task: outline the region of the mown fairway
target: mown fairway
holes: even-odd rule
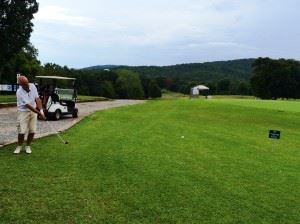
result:
[[[0,151],[0,223],[228,223],[300,223],[300,102],[293,101],[287,102],[221,99],[217,100],[192,100],[183,99],[152,101],[140,105],[101,111],[85,119],[63,135],[71,144],[64,145],[54,136],[38,140],[33,145],[33,155],[11,155],[15,145],[8,146]],[[268,140],[268,132],[271,128],[283,132],[280,140]]]

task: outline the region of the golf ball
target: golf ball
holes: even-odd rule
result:
[[[181,138],[184,138],[184,136],[181,136]]]

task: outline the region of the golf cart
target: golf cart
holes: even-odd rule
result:
[[[77,97],[75,86],[75,78],[64,77],[56,76],[36,76],[37,81],[36,83],[39,95],[41,99],[45,114],[46,118],[49,119],[59,120],[63,115],[72,115],[73,119],[78,117],[78,110],[75,106]],[[72,85],[72,88],[70,88],[70,81]],[[57,87],[60,86],[61,88]]]

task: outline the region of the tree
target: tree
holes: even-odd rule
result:
[[[231,83],[229,79],[225,78],[227,79],[223,79],[219,81],[218,80],[217,87],[217,93],[220,94],[229,94],[230,86]]]
[[[147,91],[148,93],[148,97],[153,98],[160,98],[162,96],[161,91],[161,90],[158,85],[156,81],[154,79],[150,80],[150,81],[148,85],[148,89],[147,87],[148,91]]]
[[[253,75],[251,78],[251,85],[255,96],[259,97],[263,99],[292,98],[299,98],[300,94],[300,62],[293,60],[287,60],[283,59],[275,60],[268,58],[259,58],[253,63],[254,69]]]
[[[113,99],[116,96],[115,91],[113,87],[112,82],[108,81],[103,81],[105,82],[101,83],[100,88],[100,96],[101,96]]]
[[[207,83],[207,87],[209,87],[209,94],[213,95],[214,93],[215,95],[217,87],[216,84],[217,86],[216,82],[210,81],[212,82]]]
[[[237,94],[242,95],[249,95],[250,93],[250,88],[248,84],[249,83],[244,82],[240,82],[237,89]]]
[[[33,80],[33,77],[40,74],[42,70],[40,63],[36,58],[38,54],[37,49],[35,48],[30,44],[26,46],[19,52],[19,53],[15,55],[8,61],[5,64],[2,68],[3,73],[2,76],[1,82],[4,83],[11,84],[16,82],[16,75],[17,73],[21,73],[26,74],[26,76],[30,79],[28,80]]]
[[[129,70],[123,69],[119,69],[121,70],[117,70],[118,78],[116,82],[116,92],[120,98],[127,99],[142,99],[144,96],[143,88],[139,77],[138,73]]]
[[[22,48],[29,44],[30,35],[33,30],[33,23],[30,21],[34,18],[33,16],[38,10],[38,3],[34,0],[22,0],[24,1],[16,0],[1,0],[0,5],[0,81],[1,79],[1,75],[5,64],[17,54],[22,50]]]
[[[141,78],[140,76],[142,86],[143,88],[144,96],[145,98],[149,98],[148,89],[149,84],[151,80],[151,79],[146,76],[142,76]]]

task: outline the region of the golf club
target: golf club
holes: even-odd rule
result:
[[[50,125],[50,129],[51,128],[53,132],[55,132],[58,137],[64,144],[68,144],[68,141],[65,141],[61,136],[57,130],[51,125],[49,121],[46,120],[46,121],[48,125],[49,127]]]

